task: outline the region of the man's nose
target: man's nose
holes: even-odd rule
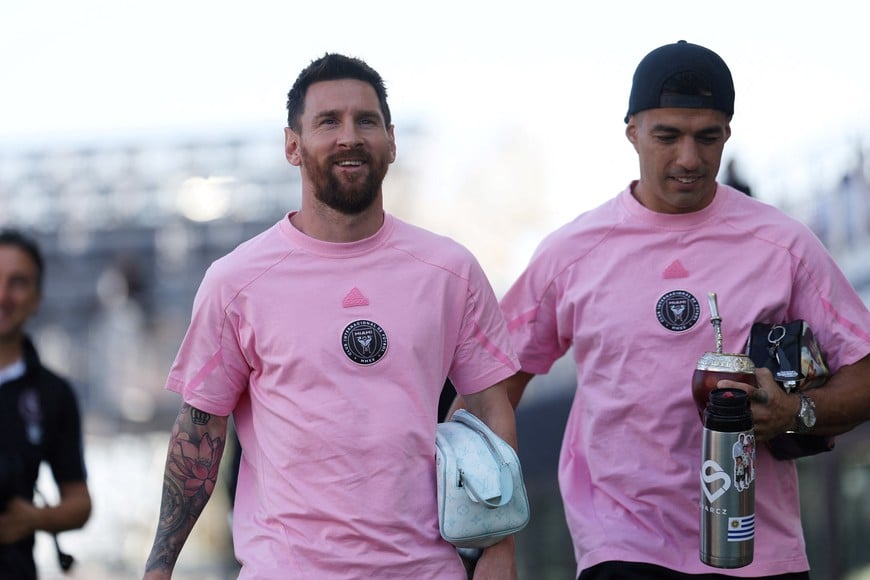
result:
[[[348,122],[343,124],[338,137],[338,144],[349,147],[354,147],[362,143],[362,139],[358,128],[355,122]]]
[[[677,162],[682,168],[690,170],[696,169],[701,164],[701,157],[699,153],[699,148],[696,142],[692,139],[684,139],[679,143]]]

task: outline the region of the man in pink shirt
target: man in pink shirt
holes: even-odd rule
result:
[[[302,207],[210,266],[195,298],[191,323],[168,377],[167,388],[181,394],[184,403],[174,425],[167,459],[159,524],[144,578],[169,578],[183,545],[213,490],[231,414],[242,448],[234,510],[233,539],[243,579],[464,579],[467,574],[455,548],[441,539],[437,520],[435,478],[435,437],[439,396],[448,376],[474,413],[515,446],[515,419],[502,382],[519,369],[495,295],[474,256],[457,243],[398,220],[383,211],[382,181],[397,151],[381,75],[360,60],[329,53],[304,69],[288,95],[285,153],[289,163],[301,169]],[[512,538],[486,549],[477,566],[474,578],[500,580],[516,577]]]
[[[726,578],[735,577],[806,579],[808,566],[800,518],[795,462],[775,460],[766,445],[759,445],[752,470],[756,485],[754,562],[724,573],[701,562],[699,556],[700,455],[702,428],[691,392],[692,373],[700,356],[716,347],[709,314],[701,309],[709,292],[717,292],[724,331],[724,352],[742,352],[753,323],[806,319],[821,344],[833,373],[828,383],[807,396],[787,395],[766,369],[757,371],[758,388],[723,381],[749,391],[758,443],[790,430],[835,436],[870,418],[870,313],[826,251],[806,227],[772,207],[716,181],[733,111],[734,89],[730,71],[720,57],[708,49],[682,41],[653,50],[637,67],[630,98],[625,133],[639,156],[640,178],[611,200],[566,224],[543,240],[527,268],[501,301],[522,370],[509,384],[509,395],[516,406],[532,375],[548,372],[555,361],[570,351],[576,366],[577,386],[564,437],[559,468],[559,480],[581,580]]]

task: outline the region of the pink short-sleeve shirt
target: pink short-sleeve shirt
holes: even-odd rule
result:
[[[518,368],[496,298],[478,263],[464,247],[387,215],[382,229],[369,239],[347,244],[324,243],[305,236],[285,219],[212,265],[197,292],[191,324],[168,378],[167,388],[181,393],[186,403],[215,415],[232,415],[243,450],[233,520],[236,555],[243,565],[241,578],[404,578],[464,578],[464,570],[453,548],[439,537],[435,500],[434,442],[438,397],[448,374],[459,393],[476,393],[513,374]]]

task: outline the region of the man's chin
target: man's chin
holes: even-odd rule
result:
[[[329,204],[330,208],[348,217],[355,217],[364,213],[373,206],[373,201],[364,205],[334,204]]]
[[[317,196],[320,201],[333,210],[347,216],[352,217],[362,214],[373,206],[377,196],[368,193],[355,195],[328,196]]]

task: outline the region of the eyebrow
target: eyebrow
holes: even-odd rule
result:
[[[724,129],[718,125],[712,125],[714,126],[705,127],[690,133],[693,135],[718,135],[724,133]],[[689,133],[671,125],[663,124],[658,124],[651,127],[651,132],[682,133]]]
[[[327,110],[322,111],[314,115],[315,120],[323,118],[334,117],[339,117],[343,113],[338,109]],[[374,117],[383,118],[379,110],[360,110],[355,112],[354,116],[355,118],[364,117]]]

